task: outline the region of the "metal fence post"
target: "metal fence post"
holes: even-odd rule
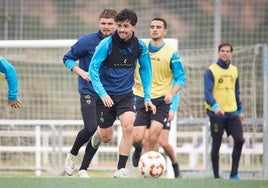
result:
[[[264,44],[263,47],[263,64],[264,76],[263,81],[264,85],[263,92],[263,177],[264,179],[268,179],[268,93],[267,95],[268,89],[268,48],[267,44]]]

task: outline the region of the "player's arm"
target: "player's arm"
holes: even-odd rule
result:
[[[150,95],[151,91],[152,76],[152,72],[151,63],[149,52],[144,42],[140,40],[139,40],[142,50],[142,52],[139,58],[139,62],[140,66],[139,69],[139,73],[143,89],[144,93],[144,100],[146,101],[150,101],[151,99]]]
[[[166,103],[170,103],[172,102],[172,98],[183,88],[186,80],[185,72],[184,69],[183,64],[179,55],[177,52],[178,51],[175,51],[172,56],[172,57],[170,61],[170,67],[173,73],[173,85],[172,89],[165,97],[165,101]]]
[[[211,106],[213,111],[214,111],[216,115],[223,115],[224,113],[220,108],[220,107],[217,103],[213,95],[214,79],[214,77],[211,71],[212,70],[207,69],[205,72],[204,79],[204,93],[206,102]]]
[[[172,102],[170,106],[170,108],[168,120],[169,122],[173,120],[176,112],[177,112],[179,106],[180,100],[180,95],[178,91],[177,95],[176,93],[172,100]]]
[[[174,85],[173,88],[174,93],[171,93],[175,95],[177,92],[183,88],[186,80],[185,72],[183,64],[180,56],[177,51],[173,53],[171,60],[171,64],[170,64],[172,72],[173,72]]]
[[[18,96],[18,80],[17,76],[16,71],[13,65],[11,64],[5,59],[1,57],[0,58],[0,72],[4,73],[5,75],[6,80],[8,85],[8,105],[15,108],[20,108],[21,106],[21,102]]]
[[[71,71],[77,75],[81,76],[84,80],[90,81],[88,74],[89,73],[85,71],[78,66],[76,62],[78,60],[82,57],[86,55],[87,51],[86,47],[89,45],[85,44],[85,41],[88,41],[83,37],[81,37],[71,48],[64,56],[63,58],[63,62],[66,67],[69,71]]]
[[[236,99],[237,107],[237,111],[239,115],[240,121],[243,122],[245,121],[245,116],[244,112],[242,108],[242,103],[240,99],[240,90],[239,77],[238,77],[235,84],[235,91]]]
[[[150,93],[151,93],[152,74],[151,62],[148,49],[143,41],[139,40],[142,51],[140,56],[139,59],[140,66],[139,71],[140,76],[144,93],[144,103],[146,111],[151,110],[153,113],[154,115],[156,112],[156,108],[151,101]]]
[[[89,66],[89,76],[91,80],[93,87],[96,92],[101,99],[106,96],[108,95],[103,86],[100,80],[99,71],[103,63],[107,57],[109,48],[109,45],[112,41],[111,37],[106,37],[108,38],[103,39],[97,47],[95,52],[91,60],[91,62]]]

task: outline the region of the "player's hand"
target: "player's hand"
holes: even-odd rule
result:
[[[215,114],[218,116],[224,115],[224,111],[219,108],[220,109],[215,110]]]
[[[144,103],[145,107],[145,109],[146,111],[151,110],[153,113],[154,115],[156,112],[156,106],[150,101],[148,101]]]
[[[133,87],[137,87],[135,86],[142,84],[136,79],[133,80],[135,81]]]
[[[166,104],[170,104],[172,102],[173,96],[171,93],[167,93],[169,94],[165,95],[164,102],[165,100]]]
[[[90,81],[90,80],[88,72],[83,71],[80,75],[84,80],[89,81]]]
[[[110,96],[108,95],[104,97],[103,96],[102,101],[105,107],[112,107],[114,103]]]
[[[169,111],[169,113],[168,120],[166,121],[170,122],[174,119],[175,115],[175,112],[171,111]]]
[[[15,101],[10,101],[9,99],[8,104],[8,105],[12,107],[13,108],[20,108],[22,104],[23,103],[19,100],[21,99],[19,99]]]
[[[245,114],[243,113],[241,114],[239,114],[239,118],[242,124],[245,120]]]
[[[72,72],[76,73],[78,75],[84,79],[84,80],[89,81],[90,81],[89,73],[85,71],[78,66],[76,65],[77,66],[73,67]]]

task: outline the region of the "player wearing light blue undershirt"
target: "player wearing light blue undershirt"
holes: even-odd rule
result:
[[[18,90],[19,86],[16,71],[13,65],[9,63],[6,59],[0,56],[0,73],[3,73],[0,77],[4,77],[4,75],[8,85],[8,105],[14,108],[20,108],[22,103],[21,102],[18,96]]]
[[[134,125],[133,138],[133,145],[135,148],[132,158],[132,162],[133,166],[137,167],[142,151],[142,145],[145,132],[149,124],[148,149],[150,151],[158,151],[159,147],[158,142],[161,131],[164,125],[167,123],[170,105],[176,93],[184,87],[185,79],[184,67],[183,66],[182,61],[177,51],[169,45],[164,42],[164,37],[167,33],[167,24],[165,20],[161,18],[153,18],[150,25],[150,31],[151,39],[147,43],[152,64],[152,91],[151,93],[152,103],[156,106],[157,110],[155,114],[153,114],[145,110],[142,104],[143,97],[142,90],[142,84],[141,84],[137,84],[133,89],[135,96],[135,105],[137,112],[137,114]],[[135,79],[140,83],[140,78],[136,70]]]
[[[132,133],[135,117],[134,98],[132,88],[134,84],[134,73],[137,61],[139,59],[140,70],[139,68],[144,91],[144,100],[143,104],[147,110],[150,109],[155,113],[155,107],[151,102],[150,98],[151,86],[151,78],[152,78],[150,57],[146,45],[134,35],[137,21],[137,14],[132,10],[124,9],[116,16],[115,20],[117,23],[117,30],[114,35],[103,40],[98,46],[90,64],[89,73],[93,86],[100,99],[97,104],[98,128],[91,141],[93,147],[98,148],[101,142],[107,143],[112,139],[113,133],[113,128],[112,126],[117,117],[120,121],[122,128],[123,135],[119,145],[119,159],[117,165],[117,169],[114,174],[114,177],[119,178],[124,178],[129,177],[125,167],[132,145]]]

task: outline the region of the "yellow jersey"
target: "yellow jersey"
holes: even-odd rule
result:
[[[170,67],[171,60],[173,53],[177,51],[167,44],[163,44],[165,45],[158,51],[153,53],[150,52],[151,63],[152,65],[152,82],[151,97],[152,99],[161,97],[166,95],[172,88],[173,75],[172,71]],[[138,82],[138,83],[133,89],[134,94],[138,96],[143,97],[143,90],[139,73],[139,65],[137,64],[134,76],[136,81]],[[147,41],[146,44],[149,45],[149,41]]]
[[[235,92],[235,84],[238,77],[238,68],[230,64],[228,69],[224,69],[215,63],[209,67],[214,77],[214,80],[213,95],[217,103],[221,109],[225,112],[232,112],[237,110],[237,106]],[[206,103],[206,108],[212,111],[212,107],[210,105]]]

